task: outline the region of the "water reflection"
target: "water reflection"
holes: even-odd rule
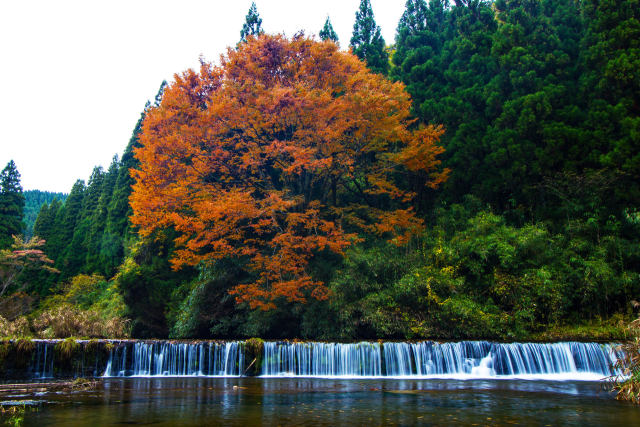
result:
[[[185,425],[379,425],[383,424],[400,425],[448,425],[461,424],[500,425],[510,423],[540,425],[640,425],[640,412],[636,407],[618,402],[593,382],[512,381],[496,380],[355,380],[296,378],[127,378],[106,380],[97,391],[42,396],[48,402],[39,412],[27,414],[24,425],[69,425],[88,426],[124,424]]]

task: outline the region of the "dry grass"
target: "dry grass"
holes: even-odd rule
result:
[[[129,336],[129,320],[118,317],[113,317],[108,319],[104,319],[97,310],[81,310],[74,307],[69,304],[63,304],[59,306],[46,311],[34,320],[33,325],[36,332],[41,338],[63,338],[75,336],[101,338],[99,337],[116,338],[123,338]]]
[[[614,367],[619,373],[611,377],[608,380],[611,390],[616,392],[616,399],[621,400],[630,401],[636,404],[640,404],[640,318],[633,321],[629,326],[629,331],[635,338],[617,347],[624,355],[619,358]]]

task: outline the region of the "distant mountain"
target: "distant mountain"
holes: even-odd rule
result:
[[[25,227],[24,233],[28,238],[32,235],[34,224],[42,205],[51,203],[56,198],[62,202],[67,198],[67,194],[36,190],[28,190],[23,193],[25,197],[24,219]]]

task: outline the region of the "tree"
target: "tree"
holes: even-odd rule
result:
[[[414,103],[414,114],[426,123],[431,121],[443,124],[448,131],[441,141],[447,150],[443,161],[452,169],[452,173],[441,196],[448,201],[459,201],[476,186],[482,185],[481,173],[482,162],[487,155],[483,139],[490,121],[487,115],[487,99],[496,95],[486,90],[487,85],[499,69],[497,62],[490,54],[497,24],[494,16],[493,5],[484,1],[458,2],[450,8],[448,0],[430,0],[428,7],[424,0],[409,0],[397,29],[395,51],[391,76],[405,83]]]
[[[74,235],[79,237],[76,228],[82,217],[86,187],[83,180],[77,180],[74,184],[62,208],[60,209],[56,218],[56,225],[54,234],[57,236],[57,243],[59,246],[54,253],[56,254],[56,267],[62,271],[62,279],[63,281],[73,276],[75,271],[79,268],[79,259],[83,250],[81,247],[74,247],[73,242]]]
[[[366,62],[368,67],[376,73],[387,74],[389,67],[389,61],[388,54],[385,47],[385,42],[382,36],[380,27],[376,24],[370,2],[370,0],[361,0],[359,9],[356,13],[356,19],[354,24],[353,33],[350,44],[354,54]]]
[[[262,25],[262,20],[259,15],[255,2],[253,2],[246,16],[246,20],[242,27],[240,34],[241,38],[240,42],[246,42],[249,35],[255,37],[263,34]]]
[[[33,234],[33,230],[35,222],[43,205],[49,204],[55,199],[64,201],[67,195],[64,193],[58,193],[36,190],[28,190],[23,193],[25,197],[24,221],[25,223],[25,237],[31,237]]]
[[[25,204],[25,200],[20,182],[20,175],[13,160],[12,159],[0,173],[0,248],[6,248],[10,246],[12,241],[12,236],[21,234],[24,228],[23,219],[23,213]]]
[[[577,83],[582,73],[578,66],[582,28],[578,6],[573,0],[500,0],[495,3],[496,17],[499,23],[493,40],[492,54],[501,66],[486,88],[491,94],[487,102],[487,109],[491,122],[483,139],[487,152],[481,174],[483,183],[478,187],[484,198],[500,208],[507,209],[517,205],[535,207],[536,196],[530,189],[541,181],[542,177],[562,170],[579,171],[583,168],[598,166],[593,160],[589,139],[580,131],[584,118],[576,97],[579,92]]]
[[[586,138],[593,147],[592,156],[606,167],[624,171],[629,177],[626,184],[621,187],[620,195],[627,203],[637,205],[640,198],[640,37],[640,6],[637,0],[619,0],[601,1],[589,0],[582,3],[582,12],[585,19],[586,32],[582,42],[581,51],[586,70],[581,75],[582,90],[587,101],[587,112],[585,123],[588,134]]]
[[[34,225],[34,235],[40,236],[42,238],[46,241],[44,248],[45,252],[50,254],[59,253],[59,239],[57,225],[56,221],[60,218],[59,213],[63,208],[63,205],[59,199],[54,198],[49,205],[43,204]]]
[[[0,250],[0,297],[13,285],[17,284],[21,273],[27,270],[43,270],[52,273],[56,273],[59,271],[52,267],[53,261],[46,256],[40,248],[44,246],[45,241],[36,236],[26,241],[18,236],[13,236],[13,244],[10,249],[6,249]]]
[[[353,55],[339,51],[335,44],[319,43],[305,37],[262,36],[248,40],[223,57],[220,66],[203,63],[199,73],[189,69],[167,88],[160,106],[148,109],[144,122],[140,148],[135,151],[141,168],[132,171],[136,180],[131,198],[132,222],[144,237],[166,228],[178,232],[173,267],[177,268],[229,258],[239,259],[254,276],[253,282],[238,284],[233,290],[238,302],[248,302],[252,308],[271,309],[280,298],[303,303],[309,298],[324,299],[328,296],[325,284],[311,276],[308,263],[323,250],[339,254],[357,238],[357,231],[378,234],[402,245],[423,227],[409,203],[425,187],[436,188],[447,177],[447,171],[438,171],[438,155],[444,150],[436,144],[443,129],[432,126],[410,130],[410,99],[403,86],[371,72]],[[421,186],[410,191],[395,184],[393,176],[403,176],[421,180]]]
[[[338,41],[338,36],[333,27],[328,16],[323,27],[319,34],[319,37],[324,41],[330,40],[338,44],[339,40]]]

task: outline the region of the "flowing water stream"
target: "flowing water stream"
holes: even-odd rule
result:
[[[597,380],[613,374],[611,367],[617,358],[614,348],[607,344],[569,342],[565,343],[494,343],[482,341],[464,341],[452,343],[420,342],[415,343],[397,342],[324,343],[320,342],[265,342],[261,358],[262,366],[258,373],[265,377],[321,377],[366,378],[390,377],[399,378],[501,378],[576,380]],[[140,342],[112,350],[104,375],[108,377],[137,376],[240,376],[244,374],[250,361],[245,360],[244,343],[235,341],[223,343],[206,342],[198,343]]]
[[[256,356],[243,341],[219,342],[116,341],[104,355],[103,378],[96,389],[75,391],[0,394],[0,402],[24,402],[35,411],[25,413],[25,425],[43,426],[54,425],[92,426],[129,424],[178,425],[462,425],[640,425],[640,408],[616,401],[599,380],[613,373],[611,366],[619,356],[612,345],[589,343],[498,343],[481,341],[404,343],[398,342],[325,343],[315,342],[266,342]],[[36,379],[54,375],[56,368],[52,344],[43,342],[38,344],[30,370]]]

